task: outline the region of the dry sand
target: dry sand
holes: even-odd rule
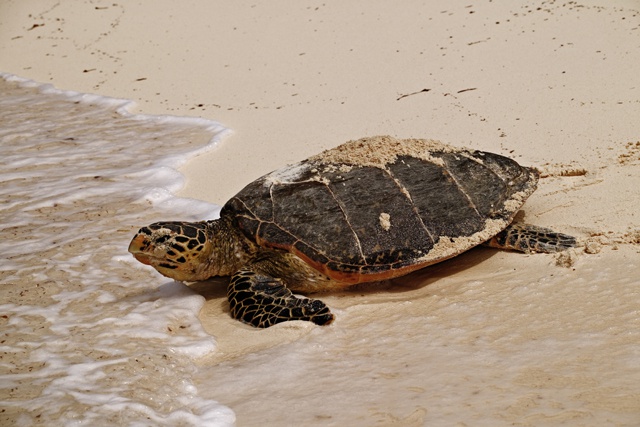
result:
[[[613,419],[619,425],[631,425],[640,420],[639,312],[640,308],[640,74],[640,12],[636,1],[524,2],[451,3],[446,1],[384,2],[263,2],[157,1],[122,2],[31,0],[5,0],[0,7],[0,70],[67,89],[135,100],[141,112],[209,117],[234,130],[219,148],[182,167],[188,182],[180,194],[221,204],[245,184],[271,170],[349,140],[376,134],[433,139],[507,155],[543,171],[539,189],[525,205],[526,221],[578,235],[587,246],[561,258],[502,254],[489,256],[483,249],[462,260],[463,268],[449,262],[430,275],[417,275],[398,285],[405,291],[327,296],[324,300],[338,311],[338,321],[331,333],[337,339],[358,328],[420,315],[426,308],[402,303],[444,293],[454,299],[457,290],[473,289],[474,280],[486,280],[484,289],[501,278],[500,272],[517,271],[515,278],[530,278],[530,285],[560,277],[574,288],[557,293],[551,290],[534,302],[515,299],[511,304],[487,304],[486,310],[497,310],[493,319],[507,329],[522,326],[510,321],[510,313],[529,312],[554,321],[537,331],[534,338],[561,339],[579,325],[584,334],[592,328],[622,334],[608,346],[594,348],[590,356],[546,367],[524,366],[514,381],[531,392],[501,408],[503,422],[537,425],[574,420],[599,426]],[[214,366],[254,353],[257,360],[274,348],[297,349],[288,345],[304,337],[307,347],[324,340],[316,328],[297,325],[256,332],[228,319],[222,292],[214,291],[200,317],[221,347],[208,363]],[[353,403],[351,410],[362,425],[421,424],[429,420],[430,402],[423,402],[401,415],[390,410],[384,415]],[[240,425],[255,425],[283,396],[265,394],[260,405],[242,403],[249,398],[236,390],[234,397],[212,396],[236,411]],[[554,419],[544,412],[534,396],[562,387],[574,393],[553,403]],[[609,289],[610,300],[589,301],[589,288],[606,280],[621,287]],[[336,406],[315,421],[337,421],[346,410]],[[618,388],[605,386],[612,374],[629,380]],[[460,305],[485,295],[460,291]],[[619,354],[636,355],[630,363],[615,365]],[[615,362],[599,374],[596,368],[606,360]],[[309,420],[302,411],[288,421]],[[401,380],[385,379],[390,391]],[[298,410],[316,413],[301,401]],[[468,333],[491,334],[489,327]],[[356,357],[346,351],[333,357]]]

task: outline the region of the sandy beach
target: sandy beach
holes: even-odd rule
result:
[[[272,170],[350,140],[373,135],[431,139],[505,155],[543,172],[537,192],[528,200],[519,219],[578,236],[582,246],[563,255],[524,255],[481,248],[403,279],[321,297],[336,312],[337,322],[325,328],[295,322],[257,331],[230,318],[223,286],[213,280],[192,287],[206,299],[198,319],[216,342],[216,350],[200,359],[194,381],[201,397],[219,402],[235,412],[237,425],[605,425],[632,426],[640,423],[640,73],[640,9],[635,1],[483,3],[419,2],[296,2],[143,1],[134,3],[6,0],[0,7],[0,71],[64,89],[135,101],[137,113],[199,117],[215,121],[232,130],[213,149],[179,167],[186,180],[177,195],[221,205],[246,184]],[[8,393],[0,401],[21,398]]]

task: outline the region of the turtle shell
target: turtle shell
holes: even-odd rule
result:
[[[351,141],[303,161],[272,172],[252,182],[226,203],[221,212],[222,216],[231,216],[236,226],[248,237],[262,247],[291,251],[321,272],[334,279],[348,283],[356,283],[396,277],[459,254],[489,239],[507,226],[529,195],[535,190],[538,178],[537,172],[501,155],[452,147],[436,141],[411,139],[399,140],[384,136]]]

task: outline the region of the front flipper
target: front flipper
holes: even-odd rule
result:
[[[312,299],[295,297],[280,279],[258,273],[249,269],[242,269],[231,278],[227,293],[232,317],[259,328],[266,328],[281,322],[293,320],[307,320],[319,325],[330,324],[334,318],[328,307],[322,301]]]
[[[556,232],[550,229],[528,224],[511,224],[490,240],[485,243],[485,245],[502,249],[516,250],[528,253],[532,252],[551,253],[559,252],[576,246],[576,239],[572,236]]]

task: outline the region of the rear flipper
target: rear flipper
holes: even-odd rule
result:
[[[562,251],[576,246],[576,241],[575,237],[553,231],[549,229],[528,224],[511,224],[490,240],[484,243],[484,245],[501,249],[516,250],[528,253],[534,252],[547,253],[553,253]]]
[[[231,315],[236,319],[259,328],[266,328],[281,322],[293,320],[307,320],[319,325],[330,324],[334,318],[328,307],[322,301],[306,298],[296,298],[281,280],[245,268],[236,273],[231,279],[227,292],[231,310]]]

